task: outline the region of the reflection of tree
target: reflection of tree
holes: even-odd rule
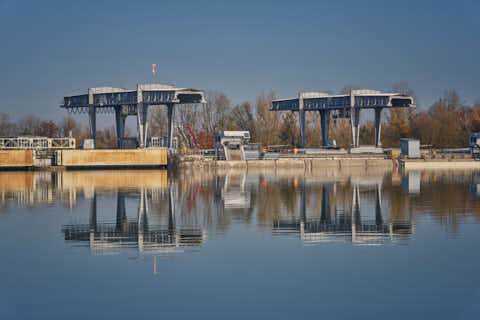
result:
[[[402,221],[407,220],[409,214],[410,198],[408,194],[402,192],[400,186],[391,186],[390,191],[389,189],[388,195],[390,195],[391,215],[391,221]]]
[[[480,221],[480,202],[470,193],[471,172],[459,172],[454,175],[450,172],[436,173],[424,173],[422,180],[422,187],[420,196],[415,198],[414,203],[416,214],[428,214],[441,223],[451,225],[455,231],[459,222],[463,221],[466,217],[471,215],[478,221]]]

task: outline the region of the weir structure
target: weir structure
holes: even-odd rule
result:
[[[360,110],[371,109],[375,110],[375,146],[380,148],[381,116],[382,110],[386,108],[402,108],[415,107],[415,103],[413,97],[408,96],[397,93],[382,93],[380,90],[351,90],[350,94],[334,95],[318,92],[300,92],[297,98],[273,100],[271,111],[286,111],[299,112],[301,144],[304,149],[306,145],[305,128],[305,113],[308,111],[319,111],[321,120],[322,144],[324,147],[328,146],[328,142],[330,119],[332,115],[335,118],[349,118],[351,122],[352,132],[352,145],[355,149],[359,146]]]
[[[89,113],[90,136],[96,147],[96,113],[114,113],[116,127],[118,148],[124,148],[125,123],[126,117],[130,115],[137,116],[138,140],[138,148],[146,148],[148,144],[148,127],[149,107],[154,106],[163,105],[167,107],[168,115],[168,131],[167,148],[173,147],[175,106],[179,104],[196,104],[205,103],[205,99],[203,91],[195,89],[178,88],[173,85],[155,84],[138,84],[136,90],[131,90],[122,88],[106,87],[101,87],[89,88],[87,94],[84,94],[64,97],[64,103],[59,107],[67,109],[70,113]]]

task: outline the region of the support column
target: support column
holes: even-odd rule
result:
[[[88,94],[89,114],[89,119],[90,137],[93,141],[93,148],[96,148],[96,108],[94,105],[94,88],[89,88],[88,90]]]
[[[330,123],[330,110],[321,110],[319,111],[321,120],[322,140],[322,146],[324,147],[328,146],[329,127]]]
[[[380,139],[381,133],[381,113],[383,109],[384,108],[376,108],[375,111],[375,146],[377,147],[381,147],[381,143]]]
[[[173,144],[174,132],[174,104],[172,103],[168,104],[167,103],[168,123],[168,148],[173,148]]]
[[[355,149],[359,147],[359,139],[360,119],[360,109],[356,107],[353,107],[351,113],[351,117],[352,137],[352,145]]]
[[[300,126],[301,146],[303,148],[305,148],[306,144],[306,140],[305,123],[305,115],[303,99],[303,93],[299,93],[299,116]]]
[[[93,141],[93,147],[96,148],[96,107],[94,106],[90,106],[89,109],[89,123],[90,133],[90,137]]]
[[[117,145],[118,149],[122,149],[123,147],[123,141],[125,133],[125,124],[126,116],[125,112],[123,112],[124,107],[122,106],[116,106],[115,109],[116,130],[117,136]]]
[[[137,106],[138,131],[139,148],[146,148],[147,146],[147,138],[148,124],[147,120],[148,116],[148,105],[142,103],[138,103]]]

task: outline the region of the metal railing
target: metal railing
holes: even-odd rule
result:
[[[0,150],[6,150],[11,149],[24,150],[33,149],[31,150],[46,149],[75,149],[75,138],[58,138],[36,137],[0,137]]]

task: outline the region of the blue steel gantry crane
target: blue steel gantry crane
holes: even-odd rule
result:
[[[380,148],[381,113],[384,108],[415,108],[415,103],[413,97],[408,96],[397,93],[385,93],[375,90],[351,90],[350,94],[333,95],[317,92],[300,92],[297,98],[273,100],[271,111],[286,111],[299,112],[301,144],[304,149],[306,144],[305,131],[305,112],[310,111],[319,111],[321,119],[322,144],[325,148],[328,144],[330,116],[341,118],[350,118],[352,129],[352,146],[356,149],[359,145],[359,137],[360,111],[366,109],[373,109],[375,112],[375,146]]]
[[[140,148],[147,148],[148,117],[150,106],[163,105],[167,106],[168,116],[168,148],[173,148],[174,128],[174,116],[175,106],[179,104],[201,104],[206,103],[203,91],[189,88],[178,88],[173,85],[153,84],[138,84],[136,89],[132,90],[120,88],[104,87],[89,88],[88,93],[79,95],[64,97],[64,102],[60,107],[66,109],[70,112],[75,113],[89,113],[90,135],[95,144],[96,134],[96,113],[115,113],[116,127],[118,143],[118,147],[122,149],[122,143],[124,138],[125,122],[126,117],[130,115],[137,116],[138,124],[138,142]]]

